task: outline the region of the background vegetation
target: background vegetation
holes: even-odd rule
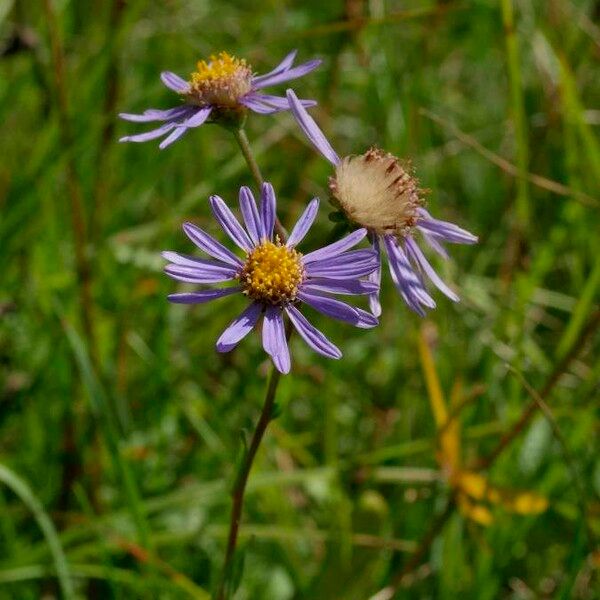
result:
[[[280,417],[271,425],[250,480],[242,536],[244,569],[236,599],[503,598],[597,598],[600,471],[598,448],[600,235],[600,111],[600,6],[596,0],[315,1],[106,0],[102,2],[2,0],[0,4],[0,207],[0,598],[27,600],[52,595],[98,598],[206,598],[221,569],[230,502],[228,492],[243,438],[253,428],[263,398],[268,364],[255,334],[231,355],[216,355],[213,342],[241,305],[235,297],[201,307],[171,306],[165,300],[176,284],[161,273],[160,250],[188,248],[179,223],[188,218],[216,233],[206,202],[209,192],[233,202],[238,186],[252,181],[231,135],[213,126],[202,127],[161,153],[154,143],[119,145],[116,140],[136,126],[116,121],[116,113],[171,106],[174,98],[157,77],[164,68],[187,75],[199,58],[223,49],[248,59],[257,71],[266,72],[294,47],[302,58],[323,57],[323,68],[294,84],[297,91],[320,102],[314,114],[341,153],[361,152],[373,143],[413,160],[435,216],[456,222],[481,236],[479,246],[452,248],[453,261],[438,267],[462,294],[458,306],[437,295],[438,307],[424,321],[408,311],[385,277],[382,326],[365,332],[311,316],[345,351],[342,362],[321,360],[295,339],[293,373],[282,380],[279,395]],[[278,191],[283,223],[290,225],[313,194],[325,199],[329,165],[308,146],[289,114],[250,118],[248,132],[262,170]],[[307,245],[325,240],[331,226],[324,209]]]

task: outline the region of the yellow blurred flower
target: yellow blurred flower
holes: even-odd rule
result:
[[[438,433],[438,450],[435,456],[454,493],[457,505],[462,514],[481,525],[489,525],[494,519],[490,506],[498,505],[510,512],[522,515],[539,514],[547,509],[548,501],[544,496],[530,491],[520,491],[501,489],[493,486],[483,474],[464,468],[461,461],[460,402],[462,389],[459,381],[454,387],[451,394],[450,412],[446,404],[427,337],[426,327],[422,327],[419,338],[419,353],[430,402]]]

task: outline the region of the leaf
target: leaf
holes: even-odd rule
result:
[[[552,431],[550,425],[546,419],[540,418],[534,421],[530,427],[524,439],[519,453],[518,464],[522,472],[529,475],[533,475],[541,465],[543,460],[547,457],[549,448],[552,441]]]
[[[7,467],[0,463],[0,480],[12,490],[27,506],[33,514],[48,543],[49,548],[54,562],[59,583],[63,595],[66,600],[74,599],[75,597],[70,577],[69,567],[56,530],[50,517],[44,509],[42,504],[34,494],[26,482],[22,480],[19,476]]]

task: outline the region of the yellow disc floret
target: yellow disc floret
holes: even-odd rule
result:
[[[191,74],[190,89],[186,94],[191,101],[201,106],[208,105],[227,108],[234,108],[239,107],[239,99],[251,90],[251,84],[252,72],[250,67],[244,59],[239,59],[225,52],[221,52],[217,55],[211,55],[208,61],[202,60],[197,63],[197,70]]]
[[[278,305],[295,300],[298,288],[304,279],[304,270],[300,253],[283,245],[277,240],[276,242],[266,241],[257,246],[249,253],[242,269],[237,276],[244,288],[244,293],[254,300],[261,301],[273,305]]]
[[[232,76],[241,68],[248,68],[245,59],[239,59],[223,51],[216,55],[214,54],[210,56],[209,61],[201,60],[197,62],[197,71],[192,74],[192,83],[196,83],[204,81],[221,79]]]

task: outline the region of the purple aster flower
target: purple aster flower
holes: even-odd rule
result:
[[[316,123],[305,109],[292,90],[287,90],[291,110],[302,130],[315,147],[335,168],[335,174],[329,180],[329,188],[333,202],[349,220],[368,230],[373,247],[379,258],[381,244],[387,254],[390,273],[395,286],[408,306],[421,316],[425,316],[425,309],[437,306],[425,287],[424,277],[428,278],[441,292],[454,301],[459,301],[458,297],[437,274],[416,242],[415,234],[419,233],[427,245],[445,259],[449,258],[443,243],[473,244],[479,241],[477,237],[452,223],[433,218],[423,206],[422,191],[418,187],[418,180],[414,177],[409,163],[403,163],[393,155],[373,147],[363,154],[340,158]],[[370,295],[370,306],[375,317],[381,314],[378,285],[377,291]],[[381,273],[381,264],[369,277],[370,281],[379,284]]]
[[[219,196],[210,196],[210,203],[214,216],[224,231],[245,254],[242,259],[195,225],[189,222],[183,225],[184,232],[194,244],[212,258],[206,259],[183,255],[169,251],[162,254],[170,263],[164,270],[174,279],[188,283],[205,284],[233,282],[237,285],[169,295],[170,302],[188,304],[203,303],[237,293],[244,294],[249,302],[247,308],[230,324],[217,341],[216,347],[219,352],[229,352],[250,332],[262,316],[262,344],[279,371],[286,374],[290,369],[290,356],[284,328],[284,313],[306,343],[316,352],[330,358],[338,359],[342,355],[339,349],[308,321],[298,308],[303,303],[328,316],[361,328],[377,326],[377,319],[368,312],[336,299],[332,295],[364,295],[373,293],[377,285],[359,278],[367,276],[377,268],[378,258],[371,248],[350,250],[367,235],[367,229],[359,229],[341,240],[304,255],[295,249],[305,236],[316,217],[319,202],[316,198],[311,201],[291,232],[287,242],[283,243],[273,234],[276,210],[276,200],[272,184],[264,183],[261,192],[261,201],[258,207],[249,188],[241,187],[239,195],[240,210],[245,224],[245,229]]]
[[[208,121],[218,121],[220,117],[246,113],[248,109],[260,114],[269,114],[286,110],[290,107],[286,98],[262,93],[263,88],[296,79],[309,73],[321,64],[321,60],[312,60],[297,66],[292,66],[298,51],[294,50],[286,56],[278,66],[268,73],[260,76],[254,75],[251,68],[244,59],[238,59],[224,52],[211,56],[208,62],[202,60],[197,63],[197,70],[191,74],[191,81],[185,81],[177,75],[168,71],[161,73],[161,79],[165,86],[179,94],[183,100],[183,104],[167,110],[149,109],[142,114],[133,114],[123,113],[119,115],[122,119],[134,122],[161,122],[160,126],[144,133],[122,137],[120,142],[144,142],[164,137],[159,146],[161,150],[179,139],[188,129],[197,127]],[[312,100],[301,100],[303,106],[312,106],[317,103]]]

